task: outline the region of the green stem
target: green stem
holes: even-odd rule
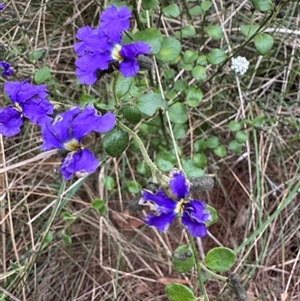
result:
[[[217,274],[208,269],[205,265],[200,262],[200,264],[199,262],[201,268],[206,272],[208,273],[215,278],[221,280],[225,282],[227,282],[228,278],[229,277],[225,277]]]
[[[118,125],[131,135],[138,145],[139,147],[145,162],[149,167],[151,170],[153,181],[153,182],[164,185],[168,185],[169,181],[168,177],[162,174],[162,173],[153,162],[150,158],[146,149],[142,141],[138,135],[128,127],[122,123],[118,121]]]
[[[198,280],[201,293],[204,299],[204,301],[208,301],[208,299],[204,285],[203,278],[201,270],[200,261],[199,259],[197,250],[195,244],[194,239],[190,234],[189,236],[189,241],[191,245],[192,250],[195,258],[195,260],[198,276]]]

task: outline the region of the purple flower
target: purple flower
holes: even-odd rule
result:
[[[0,61],[0,72],[3,77],[6,77],[12,75],[13,71],[13,70],[10,65],[10,64],[4,61]]]
[[[6,7],[5,6],[4,4],[0,4],[0,10],[2,10]]]
[[[186,179],[182,171],[175,169],[171,172],[169,185],[172,196],[168,195],[163,190],[159,190],[155,193],[143,189],[141,202],[139,204],[149,205],[151,209],[156,211],[156,214],[149,214],[142,220],[150,226],[153,226],[157,228],[161,231],[166,231],[176,216],[179,215],[182,223],[190,234],[195,237],[204,237],[207,233],[205,222],[209,221],[212,218],[205,203],[201,201],[192,199],[189,198],[190,186],[188,179]]]
[[[110,6],[101,14],[99,27],[93,30],[89,25],[79,29],[76,35],[81,41],[74,45],[74,49],[79,58],[75,61],[76,69],[76,75],[81,83],[90,84],[90,85],[96,82],[97,78],[96,74],[97,70],[107,70],[111,63],[118,63],[120,71],[124,77],[129,77],[133,76],[138,72],[140,67],[136,58],[137,56],[150,53],[150,47],[148,44],[141,42],[135,42],[123,45],[121,44],[122,36],[122,31],[129,29],[131,13],[129,9],[125,6],[118,8],[114,6]]]
[[[44,85],[37,86],[29,84],[27,80],[23,82],[6,82],[4,85],[4,90],[12,102],[14,106],[9,106],[0,110],[0,133],[6,136],[10,137],[18,134],[23,123],[23,117],[25,117],[32,122],[41,126],[52,118],[47,115],[53,113],[53,105],[46,99],[48,95],[46,86]]]
[[[61,168],[61,173],[65,181],[71,179],[74,173],[86,175],[95,171],[99,164],[99,162],[90,150],[85,148],[83,144],[83,138],[92,132],[97,132],[104,133],[109,131],[114,127],[116,119],[113,113],[107,113],[102,116],[97,115],[97,112],[94,107],[88,105],[81,111],[79,106],[70,109],[65,112],[58,115],[52,123],[48,122],[42,129],[42,135],[43,141],[42,150],[58,149],[66,151],[67,155],[63,158]]]

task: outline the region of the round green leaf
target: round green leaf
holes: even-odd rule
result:
[[[226,60],[226,54],[223,50],[219,49],[213,49],[207,56],[207,60],[210,64],[215,65],[219,64]]]
[[[48,243],[52,242],[53,238],[53,232],[52,231],[48,231],[44,239],[44,243]]]
[[[174,4],[171,4],[163,8],[162,11],[165,16],[171,18],[177,18],[179,16],[180,12],[180,10],[177,4],[173,3]]]
[[[138,182],[131,180],[126,182],[125,183],[124,188],[129,192],[135,194],[139,193],[140,192],[142,188],[140,184]]]
[[[202,1],[201,6],[201,7],[203,11],[208,11],[212,5],[212,2],[210,1]]]
[[[190,38],[195,36],[196,35],[196,31],[194,27],[195,26],[190,25],[186,25],[188,26],[183,27],[181,31],[179,31],[175,32],[176,37],[179,38]]]
[[[133,39],[135,41],[142,41],[150,45],[152,55],[153,54],[158,54],[161,49],[163,40],[163,37],[161,33],[158,29],[150,28],[148,28],[142,31],[138,31],[138,32],[134,34]]]
[[[144,160],[142,161],[141,161],[137,164],[136,169],[138,173],[142,175],[146,175],[149,171],[150,170],[148,166],[145,162]]]
[[[255,8],[256,9],[262,12],[266,12],[270,10],[272,10],[273,6],[272,0],[252,0],[252,3]]]
[[[178,102],[169,107],[168,112],[169,112],[170,120],[174,123],[182,124],[187,122],[188,118],[188,115],[186,107],[181,103]]]
[[[41,84],[45,82],[51,78],[51,73],[49,67],[45,66],[40,69],[34,74],[34,80],[37,85]]]
[[[218,221],[218,216],[217,212],[215,208],[209,205],[206,205],[211,216],[211,220],[207,222],[206,221],[206,226],[209,227]]]
[[[108,190],[112,190],[114,188],[116,184],[114,178],[113,178],[110,176],[105,176],[103,179],[103,183],[106,189]]]
[[[187,88],[187,82],[183,80],[180,79],[175,82],[173,87],[175,91],[179,91],[182,92],[186,90]]]
[[[195,6],[190,9],[189,10],[189,14],[192,16],[198,16],[204,13],[204,10],[200,7],[202,6],[197,5]]]
[[[240,154],[242,151],[242,147],[243,145],[238,142],[239,141],[233,140],[231,142],[230,140],[229,147],[229,148],[232,152],[236,154]]]
[[[230,124],[229,122],[228,128],[233,132],[239,131],[241,128],[241,124],[239,122],[232,120],[234,121],[230,121]]]
[[[197,152],[201,152],[206,149],[206,145],[205,140],[201,139],[199,139],[195,141],[194,144],[194,151]]]
[[[204,171],[201,167],[200,169],[199,166],[194,160],[190,159],[186,159],[182,161],[182,163],[183,169],[185,173],[188,178],[195,178],[200,177],[204,175]]]
[[[105,203],[103,199],[96,199],[92,201],[92,207],[99,212],[99,213],[102,217],[105,213],[106,211],[106,208]]]
[[[31,59],[33,60],[37,60],[41,58],[43,56],[43,52],[39,50],[34,50],[31,54]]]
[[[262,55],[264,55],[268,53],[272,48],[274,41],[272,36],[268,34],[264,33],[262,33],[255,36],[254,40],[255,46],[258,52]]]
[[[155,160],[156,163],[159,169],[166,172],[170,171],[174,166],[175,162],[175,156],[169,153],[163,152],[159,152],[156,157]]]
[[[174,60],[179,56],[181,49],[181,43],[176,39],[172,37],[164,37],[163,40],[161,48],[159,53],[156,55],[157,59],[161,60],[165,62],[170,62]]]
[[[167,295],[170,301],[196,301],[196,298],[193,293],[192,290],[185,286],[181,284],[177,283],[170,283],[172,284],[168,284],[165,288],[166,295]]]
[[[209,25],[207,28],[207,32],[210,37],[215,40],[219,40],[223,37],[223,33],[221,27],[218,25]]]
[[[194,107],[198,106],[201,101],[202,101],[203,95],[202,91],[199,88],[193,87],[192,88],[188,90],[186,97],[187,103],[190,107]]]
[[[102,143],[103,147],[108,154],[109,155],[113,157],[116,157],[123,153],[127,147],[129,143],[129,136],[127,132],[117,126],[116,127],[107,133],[105,135],[102,141]]]
[[[265,121],[265,117],[263,116],[259,116],[255,117],[252,123],[254,127],[258,127],[262,126],[264,121]]]
[[[221,145],[218,146],[213,150],[215,154],[219,157],[224,158],[227,154],[227,152],[225,146]]]
[[[174,135],[175,139],[180,139],[184,137],[187,131],[187,126],[184,124],[175,124],[173,130]]]
[[[181,61],[179,64],[179,68],[187,71],[191,71],[193,69],[193,65],[191,64],[185,64],[184,61]]]
[[[140,112],[136,107],[132,106],[128,106],[123,109],[123,113],[124,119],[125,117],[127,121],[133,124],[137,124],[141,119],[142,118],[142,114]]]
[[[248,139],[248,134],[244,131],[238,131],[236,134],[235,139],[240,143],[245,143]]]
[[[205,142],[206,147],[210,149],[214,149],[219,146],[220,142],[219,143],[219,138],[215,136],[211,136],[213,137],[208,138]]]
[[[205,55],[199,55],[199,56],[196,63],[198,64],[196,65],[200,65],[204,66],[207,65],[207,56]]]
[[[97,103],[99,99],[97,99],[94,97],[88,94],[83,94],[80,96],[79,103],[81,108],[83,108],[88,104],[93,104]]]
[[[205,155],[201,153],[199,153],[195,154],[192,158],[192,159],[200,168],[204,168],[207,164],[207,159]]]
[[[142,3],[142,8],[145,10],[149,10],[153,8],[159,4],[159,1],[157,0],[143,0]]]
[[[184,63],[187,64],[191,64],[195,62],[198,56],[198,53],[195,51],[191,50],[187,50],[184,52],[183,59]]]
[[[184,245],[180,246],[173,252],[172,257],[172,262],[176,271],[180,273],[184,273],[190,271],[193,267],[195,264],[195,259],[193,253],[188,245]]]
[[[205,259],[205,263],[207,267],[214,271],[220,272],[224,272],[229,270],[234,264],[236,260],[236,253],[232,250],[228,248],[221,247],[217,247],[212,249],[206,254]]]
[[[128,93],[131,87],[133,82],[133,78],[131,77],[125,77],[121,74],[119,74],[116,85],[115,89],[118,100],[119,99],[123,96]]]
[[[202,66],[195,66],[192,70],[192,75],[195,79],[199,81],[203,81],[205,80],[207,76],[206,72],[206,68]]]
[[[165,110],[168,106],[166,100],[164,100],[161,96],[161,95],[154,93],[149,93],[151,94],[146,94],[141,96],[136,103],[136,108],[142,113],[148,116],[153,116],[158,109],[161,108]]]
[[[249,25],[241,25],[240,28],[241,32],[248,38],[252,36],[258,31],[259,27],[259,25],[253,24]]]

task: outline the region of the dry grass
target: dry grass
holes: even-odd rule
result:
[[[39,153],[40,140],[37,127],[25,126],[21,135],[8,139],[1,137],[0,214],[1,235],[0,280],[0,300],[72,300],[165,301],[164,285],[175,280],[188,285],[196,282],[196,271],[181,276],[172,269],[170,254],[180,244],[188,242],[179,225],[173,225],[165,235],[143,226],[138,219],[142,214],[130,214],[126,209],[133,196],[121,188],[127,179],[135,179],[144,185],[146,180],[134,171],[141,157],[131,148],[121,158],[104,160],[99,171],[87,179],[64,185],[60,182],[58,172],[59,156],[45,156],[32,161]],[[251,128],[248,132],[250,138],[241,155],[230,154],[221,160],[210,153],[207,173],[214,176],[216,185],[209,193],[199,196],[218,210],[220,221],[210,228],[210,235],[198,243],[204,253],[212,247],[220,245],[238,250],[238,260],[235,268],[240,274],[251,300],[300,300],[300,272],[299,267],[300,245],[299,150],[300,84],[299,69],[300,21],[295,2],[287,6],[285,18],[276,20],[272,27],[281,29],[274,35],[275,43],[273,55],[267,58],[258,57],[250,43],[241,53],[250,59],[250,71],[242,80],[229,74],[229,65],[224,67],[219,75],[202,87],[205,95],[199,109],[190,110],[188,134],[178,142],[186,157],[192,155],[192,141],[215,134],[226,144],[232,137],[226,126],[230,120],[252,119],[261,115],[268,119],[262,128]],[[4,46],[7,60],[19,68],[13,80],[21,80],[30,76],[44,64],[50,66],[53,77],[52,85],[49,89],[52,100],[64,103],[76,103],[82,91],[97,96],[109,95],[109,78],[90,88],[78,85],[74,75],[74,54],[72,50],[77,29],[85,24],[97,25],[100,6],[94,1],[12,1],[8,2],[2,17],[0,42]],[[241,23],[251,19],[249,1],[235,1],[225,12],[222,1],[212,1],[215,11],[206,18],[220,25],[225,29],[224,45],[239,44],[240,35],[235,34]],[[235,300],[233,294],[219,281],[213,280],[205,283],[211,300]],[[102,198],[107,202],[108,214],[102,218],[91,206],[91,200]],[[180,27],[180,21],[170,24],[171,20],[164,19],[162,31],[165,35],[173,35],[175,26]],[[117,182],[117,189],[109,191],[103,186],[103,177],[111,175]],[[29,62],[32,50],[43,50],[44,54],[40,61]],[[61,212],[68,212],[75,218],[70,221],[63,221]],[[213,41],[207,40],[200,50],[205,51],[214,46]],[[197,49],[197,45],[185,43],[184,49]],[[66,244],[65,233],[72,238],[72,244]],[[49,229],[53,235],[52,240],[45,236]],[[255,14],[257,23],[264,17],[260,14]],[[213,75],[213,68],[208,68],[209,75]],[[5,99],[0,96],[1,107]],[[200,20],[193,25],[200,27]],[[184,17],[183,24],[189,24]]]

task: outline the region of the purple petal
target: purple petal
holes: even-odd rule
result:
[[[124,77],[131,77],[135,75],[136,75],[140,68],[138,63],[136,59],[134,58],[130,60],[129,59],[123,60],[120,64],[120,68],[119,66],[120,71]]]
[[[209,220],[211,217],[207,210],[205,205],[202,201],[193,200],[191,201],[185,205],[184,210],[182,217],[182,223],[187,229],[192,236],[197,237],[204,237],[207,233],[205,222]]]
[[[22,109],[24,116],[30,120],[32,122],[37,124],[41,126],[46,122],[51,120],[52,118],[47,115],[48,114],[52,114],[53,112],[53,105],[48,101],[44,99],[40,98],[33,98],[29,100],[22,104]]]
[[[5,6],[4,4],[0,4],[0,10],[2,10],[6,7]]]
[[[23,121],[20,113],[16,109],[11,107],[6,107],[8,108],[1,109],[0,112],[0,133],[8,137],[14,136],[20,132],[20,128],[22,125]]]
[[[131,58],[139,55],[150,54],[150,46],[147,44],[143,42],[134,42],[134,43],[123,45],[122,44],[122,49],[120,50],[120,54],[124,59],[127,58]]]
[[[73,121],[72,136],[79,141],[83,137],[93,131],[98,132],[104,133],[110,130],[114,127],[115,123],[115,117],[113,113],[107,113],[102,116],[99,115],[94,107],[88,104],[82,111],[82,112],[75,117]]]
[[[86,26],[81,28],[77,31],[76,38],[77,38],[81,40],[81,42],[79,42],[75,43],[73,47],[76,54],[81,56],[85,54],[88,51],[94,51],[94,48],[90,46],[87,42],[88,39],[96,34],[96,30],[92,29],[90,26]]]
[[[171,175],[170,182],[170,188],[173,194],[180,199],[183,199],[187,197],[189,193],[189,185],[182,171],[176,171]]]
[[[166,196],[164,192],[160,190],[155,194],[152,193],[145,190],[143,190],[142,193],[142,197],[144,201],[150,201],[152,202],[157,212],[162,213],[174,212],[176,207],[176,202]]]
[[[56,117],[52,123],[48,122],[42,128],[42,134],[43,144],[41,147],[42,150],[48,150],[57,148],[61,149],[65,149],[64,147],[64,143],[69,141],[73,138],[70,135],[70,130],[69,130],[72,126],[73,119],[80,111],[80,107],[78,106],[72,108],[61,114]]]
[[[86,174],[93,173],[97,168],[100,162],[96,159],[91,151],[86,149],[82,149],[75,152],[69,153],[64,159],[61,166],[61,173],[64,179],[65,180],[69,180],[71,179],[73,174],[78,172]]]
[[[22,82],[6,82],[4,85],[4,90],[12,102],[16,102],[20,104],[21,104],[29,99],[34,98],[32,97],[46,99],[48,95],[46,85],[37,85],[39,86],[33,85],[28,83],[28,80],[26,80]]]
[[[172,222],[176,215],[176,213],[174,212],[171,212],[167,213],[162,213],[159,215],[148,214],[145,218],[142,218],[143,221],[150,226],[154,226],[155,227],[161,231],[166,231]]]
[[[0,74],[1,72],[1,68],[2,70],[2,76],[5,77],[12,75],[13,71],[13,70],[10,65],[11,64],[6,63],[8,62],[0,61]]]
[[[129,19],[131,18],[131,13],[129,9],[125,6],[124,6],[117,8],[118,7],[112,5],[103,11],[100,17],[100,28],[109,31],[117,31],[122,32],[120,31],[128,30],[130,25]]]
[[[91,85],[95,83],[97,79],[96,74],[97,69],[106,70],[108,67],[109,63],[112,59],[110,55],[105,53],[103,54],[95,53],[91,53],[79,58],[75,61],[76,69],[76,75],[81,83]]]

